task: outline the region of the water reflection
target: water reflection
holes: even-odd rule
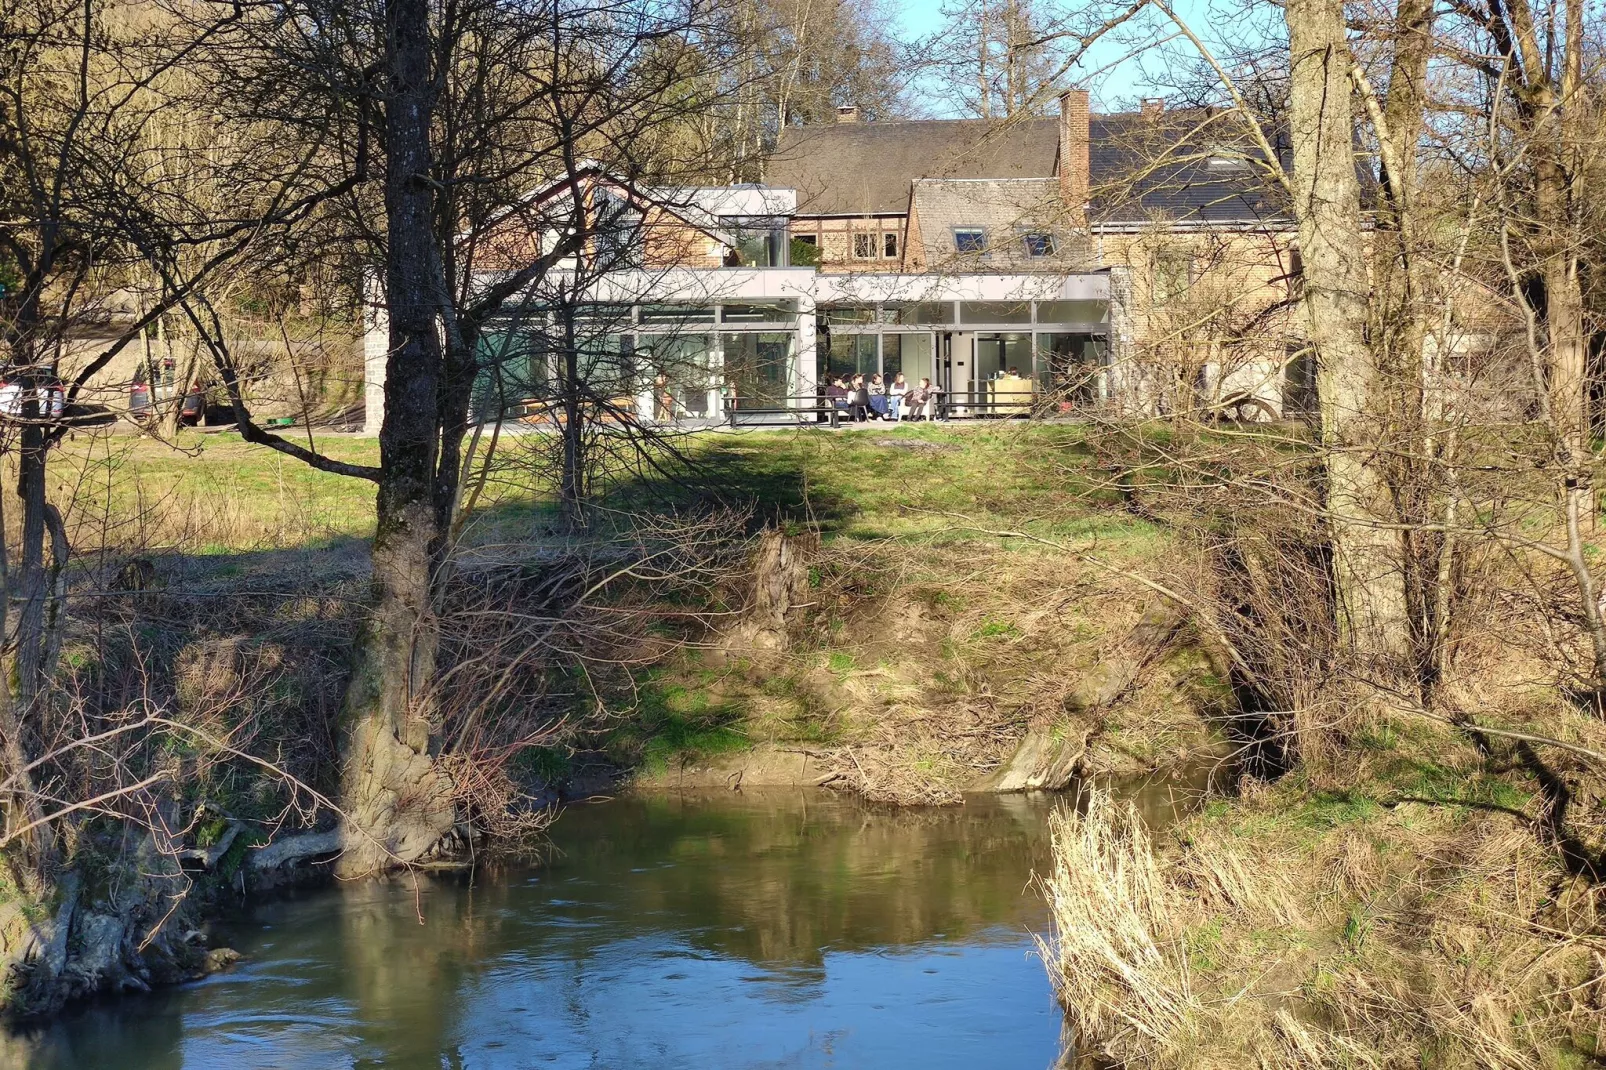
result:
[[[1028,877],[1044,865],[1047,800],[978,798],[962,808],[892,812],[815,791],[634,798],[571,809],[555,827],[552,858],[540,868],[481,875],[476,882],[409,880],[361,885],[265,905],[233,937],[248,961],[230,973],[179,991],[106,1004],[74,1015],[25,1042],[26,1065],[44,1068],[464,1067],[479,1070],[519,1067],[1049,1067],[1058,1052],[1060,1021],[1028,934],[1045,920]]]

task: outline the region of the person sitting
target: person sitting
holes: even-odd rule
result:
[[[929,419],[931,411],[931,402],[934,395],[928,378],[923,377],[917,385],[907,391],[905,402],[908,411],[907,418],[911,420]]]
[[[910,389],[902,372],[896,374],[894,380],[888,387],[887,394],[889,418],[895,421],[901,421],[903,417],[903,404]]]
[[[842,377],[838,376],[830,381],[826,388],[826,398],[840,412],[845,414],[849,408],[849,392]]]
[[[889,414],[886,387],[881,373],[874,373],[867,382],[868,403],[875,419],[889,419]]]
[[[861,373],[853,377],[850,389],[850,402],[851,416],[854,422],[864,422],[868,421],[869,405],[869,395],[865,379]]]

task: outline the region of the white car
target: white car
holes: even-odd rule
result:
[[[0,380],[0,416],[21,417],[23,410],[23,389],[21,384],[13,381]],[[53,384],[44,389],[45,396],[41,414],[53,418],[58,418],[63,414],[65,392],[61,384]]]

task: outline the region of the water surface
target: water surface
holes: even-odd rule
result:
[[[948,1067],[1047,1070],[1058,1058],[1061,1021],[1029,935],[1047,920],[1029,877],[1045,867],[1047,800],[977,797],[964,807],[897,811],[809,790],[739,794],[631,798],[570,808],[554,827],[552,857],[539,867],[505,869],[469,880],[401,880],[333,889],[261,905],[225,935],[246,959],[228,972],[184,988],[97,1004],[0,1047],[40,1070],[225,1070],[361,1068],[700,1068]]]

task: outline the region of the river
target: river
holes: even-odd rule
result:
[[[0,1051],[36,1070],[328,1070],[332,1068],[555,1068],[700,1068],[948,1067],[1047,1070],[1060,1056],[1061,1020],[1030,936],[1045,927],[1045,913],[1030,878],[1045,867],[1047,798],[977,797],[961,808],[894,810],[815,790],[748,791],[743,793],[633,797],[570,807],[553,827],[551,848],[541,864],[483,871],[475,878],[405,878],[327,889],[263,903],[227,925],[220,934],[245,957],[235,968],[189,986],[94,1004],[0,1044]]]

